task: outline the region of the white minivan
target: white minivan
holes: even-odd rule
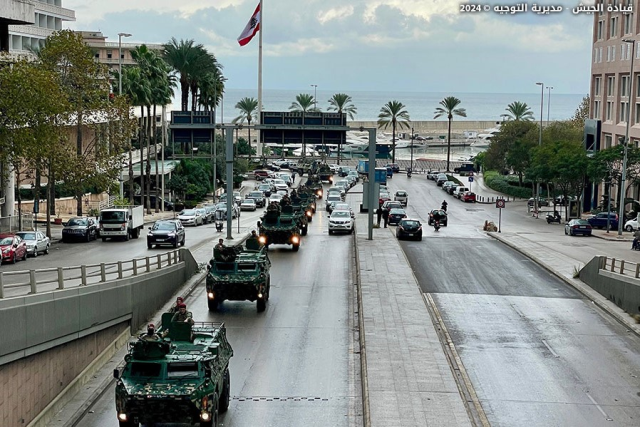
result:
[[[468,188],[464,186],[457,186],[453,191],[452,195],[457,198],[460,199],[463,193],[470,191],[469,188]]]

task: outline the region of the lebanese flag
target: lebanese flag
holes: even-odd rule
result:
[[[252,16],[241,34],[237,39],[240,45],[243,46],[249,43],[255,35],[260,28],[260,21],[261,17],[260,8],[260,2],[255,10],[254,14]]]

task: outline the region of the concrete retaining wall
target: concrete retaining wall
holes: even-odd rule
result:
[[[599,267],[604,264],[604,256],[599,256],[593,258],[580,272],[580,279],[585,283],[629,314],[640,314],[640,279],[604,270]]]
[[[180,263],[146,274],[106,283],[14,298],[0,300],[0,388],[0,425],[5,426],[27,425],[100,354],[111,345],[127,330],[138,330],[197,270],[198,266],[190,251],[180,249]]]

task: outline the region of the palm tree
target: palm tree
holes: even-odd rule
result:
[[[222,66],[217,61],[214,55],[209,53],[204,47],[197,47],[195,50],[192,61],[188,67],[188,78],[191,91],[191,95],[192,111],[196,111],[198,102],[200,87],[204,80],[208,79],[209,74],[221,75]]]
[[[457,108],[461,101],[457,98],[453,96],[445,97],[439,104],[443,107],[437,107],[435,112],[434,119],[436,119],[444,115],[446,115],[448,119],[448,129],[447,152],[447,164],[446,171],[449,172],[450,164],[451,133],[451,124],[454,115],[462,117],[466,117],[466,110],[463,108]]]
[[[353,120],[357,112],[357,108],[352,104],[352,99],[349,95],[341,93],[335,93],[328,101],[330,106],[328,108],[329,111],[337,111],[338,114],[346,113],[352,121]],[[342,139],[342,133],[341,136],[341,142],[338,146],[338,152],[337,161],[340,165],[341,145],[345,142]]]
[[[507,105],[506,111],[510,114],[506,114],[508,120],[520,121],[529,121],[533,120],[533,113],[528,105],[523,102],[515,101]]]
[[[180,43],[173,37],[170,42],[164,45],[163,54],[164,59],[170,66],[176,72],[180,75],[181,101],[181,111],[188,111],[188,98],[190,86],[189,73],[196,55],[199,50],[205,47],[200,44],[195,45],[194,40],[180,40]]]
[[[395,101],[390,101],[381,108],[378,117],[377,124],[379,128],[382,128],[386,129],[391,123],[393,132],[392,141],[392,162],[395,163],[396,130],[398,126],[402,127],[410,128],[409,120],[410,121],[409,113],[405,109],[406,106],[402,103],[394,100]]]
[[[233,119],[232,122],[233,124],[239,123],[241,124],[247,121],[249,128],[251,125],[252,120],[257,120],[257,114],[258,102],[255,98],[251,98],[245,97],[240,100],[234,107],[240,111],[240,115]],[[251,148],[251,143],[250,128],[248,130],[249,146]]]
[[[296,101],[293,102],[289,108],[293,112],[302,112],[302,123],[304,127],[305,112],[316,111],[318,110],[314,107],[316,102],[312,95],[302,93],[296,96]],[[306,157],[306,145],[304,137],[304,128],[302,131],[302,158]]]

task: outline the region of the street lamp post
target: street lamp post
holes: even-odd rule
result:
[[[540,118],[539,141],[539,146],[541,146],[542,140],[542,126],[543,114],[544,92],[544,82],[537,82],[536,85],[541,85],[541,107]],[[534,207],[536,215],[536,218],[538,218],[538,211],[539,205],[538,200],[540,191],[539,186],[539,180],[536,180],[536,193],[534,199]]]
[[[631,43],[631,56],[629,77],[630,78],[627,107],[625,136],[623,144],[624,152],[620,190],[620,196],[618,220],[618,235],[622,235],[622,233],[624,222],[624,208],[625,204],[624,202],[626,193],[625,188],[629,136],[630,123],[631,119],[630,115],[631,107],[630,109],[633,92],[633,69],[636,41],[632,39],[623,39],[622,41],[626,43]]]
[[[118,72],[118,95],[121,96],[122,94],[122,41],[121,43],[122,37],[129,37],[132,35],[128,33],[118,33],[118,49],[119,53],[118,62],[119,67]],[[124,180],[122,176],[122,165],[120,169],[119,190],[119,196],[122,200],[124,196]]]
[[[314,87],[314,109],[317,110],[317,84],[312,84],[309,86]]]
[[[552,89],[554,89],[553,87],[549,86],[547,87],[548,91],[548,99],[547,118],[547,125],[549,125],[550,121],[550,94]]]

